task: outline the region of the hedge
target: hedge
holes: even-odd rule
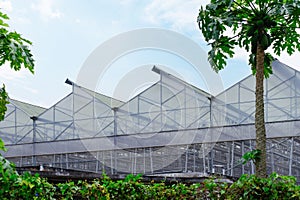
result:
[[[138,200],[143,199],[148,200],[195,199],[269,199],[300,199],[300,186],[296,184],[296,177],[288,176],[281,176],[275,173],[271,174],[268,178],[259,178],[254,175],[242,175],[237,181],[230,185],[219,181],[215,178],[208,179],[201,183],[188,184],[180,183],[167,184],[163,182],[156,183],[154,182],[146,183],[142,181],[141,175],[129,175],[123,180],[113,180],[104,174],[101,179],[96,179],[91,182],[81,180],[76,182],[72,181],[68,181],[64,183],[52,184],[47,181],[47,179],[40,177],[39,174],[32,175],[27,173],[20,175],[16,172],[14,165],[0,155],[0,195],[1,199],[14,199],[18,200],[25,199],[39,199],[43,200],[60,199],[86,199],[90,200],[103,199],[136,199]]]

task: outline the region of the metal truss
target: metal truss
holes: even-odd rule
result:
[[[215,97],[155,67],[153,71],[160,74],[160,80],[127,102],[122,102],[86,89],[68,80],[67,83],[72,86],[72,92],[56,104],[48,109],[44,109],[13,100],[8,108],[5,120],[0,123],[0,136],[8,145],[9,151],[5,153],[6,157],[16,162],[17,166],[38,165],[45,165],[100,173],[104,171],[111,174],[124,173],[141,173],[150,174],[172,172],[189,172],[220,173],[232,176],[238,176],[245,173],[254,173],[255,168],[252,162],[242,166],[240,159],[244,153],[255,148],[255,130],[254,125],[255,103],[255,94],[254,90],[255,80],[252,74]],[[300,177],[300,128],[300,108],[298,104],[300,97],[300,73],[276,60],[273,64],[273,75],[265,81],[265,113],[268,142],[268,173],[275,171],[282,174]]]

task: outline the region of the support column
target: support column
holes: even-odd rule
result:
[[[115,150],[117,146],[117,139],[116,141],[117,133],[117,112],[118,108],[116,107],[114,107],[113,109],[112,107],[114,119],[114,130],[113,135],[114,149],[112,154],[113,159],[111,164],[112,174],[114,174],[117,170],[117,157],[116,150]]]
[[[271,155],[271,169],[273,173],[275,171],[274,158],[274,146],[275,145],[271,144],[271,153],[270,151]]]
[[[96,155],[96,167],[95,172],[98,173],[99,169],[99,152],[97,152]]]
[[[114,172],[114,161],[113,163],[114,156],[113,155],[115,151],[110,151],[111,156],[110,154],[111,160],[110,158],[111,162],[110,165],[111,163],[111,173],[113,176]]]
[[[141,117],[140,112],[140,96],[137,96],[137,112],[138,116],[137,114],[138,118],[138,130],[135,131],[141,130],[143,129],[140,124],[141,124],[140,121],[140,115]],[[133,132],[135,133],[137,132]]]
[[[60,154],[60,167],[62,170],[63,166],[63,162],[62,164],[63,160],[63,154]]]
[[[18,141],[17,137],[18,139],[17,135],[18,137],[17,124],[17,109],[15,106],[14,111],[14,115],[15,113],[14,118],[15,118],[14,121],[14,125],[15,123],[14,128],[15,133],[14,136],[15,136],[14,140],[15,142],[13,143],[17,143]]]
[[[214,173],[214,161],[213,163],[214,157],[213,148],[212,148],[208,155],[209,155],[209,169],[211,173]]]
[[[193,147],[193,172],[196,172],[196,147],[195,149],[196,144],[194,144]]]
[[[69,169],[68,156],[67,152],[65,156],[66,162],[66,169]]]
[[[95,96],[94,94],[92,98],[93,100],[92,105],[93,119],[92,120],[93,132],[97,133],[95,119],[96,121],[97,115],[96,117],[95,104],[96,106],[95,101]]]
[[[36,166],[36,122],[37,118],[36,116],[32,116],[31,118],[33,121],[33,133],[32,144],[33,142],[32,151],[32,162],[33,166]]]
[[[129,161],[131,161],[131,166],[130,173],[133,174],[134,174],[134,152],[129,152]]]
[[[137,151],[139,150],[135,149],[134,156],[134,174],[137,174],[137,158],[138,155]]]
[[[245,146],[244,141],[242,141],[241,143],[241,147],[242,157],[245,153],[244,146]],[[245,174],[245,166],[243,163],[242,168],[242,174]]]
[[[150,158],[150,166],[151,172],[153,175],[153,164],[152,153],[152,149],[150,146],[149,150]]]
[[[160,131],[164,130],[163,129],[163,107],[162,103],[163,105],[162,94],[163,94],[162,89],[162,75],[160,75]]]
[[[180,110],[184,112],[184,126],[186,129],[187,125],[187,121],[186,123],[187,115],[187,107],[186,100],[187,102],[187,97],[185,96],[187,96],[186,92],[187,94],[186,89],[186,85],[184,85],[184,108]]]
[[[143,171],[144,175],[146,172],[146,165],[145,167],[146,163],[146,150],[147,149],[143,148]]]
[[[72,85],[72,123],[73,127],[72,130],[74,140],[75,138],[75,118],[74,120],[75,112],[75,97],[74,92],[75,94],[75,87],[73,83]],[[81,137],[79,136],[78,136],[79,138]]]
[[[186,153],[185,160],[185,167],[184,172],[185,172],[189,171],[187,170],[188,164],[188,153],[189,147],[187,144],[185,155]]]
[[[206,157],[205,153],[204,144],[202,144],[202,150],[203,164],[203,172],[205,175],[206,171]]]
[[[55,153],[53,156],[52,167],[56,167],[56,158]]]
[[[231,166],[230,175],[233,176],[234,174],[234,152],[235,144],[236,143],[232,142],[231,149]]]
[[[231,149],[230,142],[226,142],[226,146],[227,150],[226,155],[226,164],[227,170],[226,171],[227,175],[230,175],[230,165],[231,161],[230,163],[231,159],[231,155],[230,157],[231,153],[230,155]]]
[[[239,99],[241,99],[240,95],[241,91],[240,93],[241,87],[241,83],[238,83],[238,110],[240,111],[239,114],[239,119],[242,119],[241,114],[241,108],[240,110],[241,105],[239,104],[241,104],[241,100]]]
[[[210,114],[209,118],[210,117],[209,121],[210,120],[209,124],[210,122],[210,127],[214,126],[213,125],[213,119],[212,106],[212,98],[213,97],[209,98],[208,99],[210,103],[209,107],[210,105],[209,110],[210,108],[209,116]],[[215,123],[218,124],[218,123],[219,122]]]
[[[289,176],[293,175],[292,174],[292,170],[293,156],[294,143],[294,139],[292,136],[291,141],[290,153],[289,158]]]
[[[250,161],[251,165],[251,174],[252,174],[256,173],[254,171],[254,164],[252,160]],[[252,140],[250,140],[250,151],[252,151],[253,150],[252,145]]]
[[[102,173],[105,172],[105,154],[103,150],[102,153]]]
[[[295,103],[294,108],[295,109],[293,109],[295,113],[294,118],[298,118],[298,114],[297,109],[298,109],[297,102],[297,97],[298,95],[296,87],[294,87],[294,98],[293,98],[295,102],[293,103]],[[294,86],[296,86],[297,74],[297,73],[295,70]]]

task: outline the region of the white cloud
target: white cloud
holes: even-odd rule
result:
[[[81,22],[81,20],[77,18],[75,19],[75,23],[80,24]]]
[[[45,21],[46,20],[51,19],[60,18],[64,15],[63,14],[59,9],[55,8],[55,2],[52,0],[39,0],[31,6],[33,10],[35,10],[39,12],[39,13]]]
[[[180,0],[155,0],[146,6],[145,11],[145,20],[155,25],[164,24],[169,24],[172,28],[180,31],[198,27],[194,25],[196,25],[196,21],[198,14],[200,6],[208,3],[207,0],[202,1],[194,0],[188,0],[184,1]]]
[[[120,24],[120,21],[116,20],[112,20],[111,23],[112,25],[116,25]]]
[[[8,63],[3,64],[5,65],[0,66],[0,87],[2,87],[2,84],[5,84],[7,90],[10,97],[13,98],[18,99],[23,101],[26,96],[29,95],[29,96],[38,94],[38,90],[28,85],[28,80],[34,76],[29,72],[29,70],[23,67],[18,71],[11,69]]]
[[[17,17],[15,20],[16,22],[23,25],[27,25],[32,24],[32,22],[29,18],[21,17]]]
[[[274,51],[270,49],[270,50],[267,51],[269,52],[276,58],[281,62],[299,71],[300,71],[300,52],[297,52],[297,51],[291,55],[287,55],[289,54],[285,52],[282,52],[280,56],[277,56],[274,52]],[[240,61],[244,61],[248,63],[249,55],[250,53],[246,51],[246,50],[239,47],[236,47],[234,50],[235,54],[234,57],[235,59],[239,59]]]
[[[248,63],[250,52],[248,52],[243,48],[241,48],[237,46],[237,47],[234,48],[234,51],[235,53],[233,58],[245,61]]]
[[[2,80],[13,81],[25,78],[31,74],[28,70],[23,67],[18,71],[11,69],[8,63],[3,64],[5,65],[0,66],[0,79]]]
[[[22,88],[32,94],[38,94],[39,93],[38,90],[24,85],[23,84]]]
[[[121,5],[129,5],[133,3],[135,3],[136,0],[121,0],[119,1]]]
[[[11,2],[12,1],[8,1],[6,0],[4,1],[0,1],[0,8],[7,12],[11,12],[13,9]]]
[[[274,56],[275,57],[281,62],[299,71],[300,71],[300,52],[296,52],[290,56],[291,55],[289,55],[285,52],[283,52],[280,57],[273,54]]]

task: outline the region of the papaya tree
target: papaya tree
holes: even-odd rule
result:
[[[8,64],[13,70],[17,71],[24,67],[28,69],[32,73],[34,73],[34,60],[28,45],[32,45],[30,41],[24,38],[18,33],[14,31],[9,31],[9,25],[5,22],[10,19],[8,16],[0,11],[0,67],[4,65],[4,64]],[[4,120],[5,113],[7,109],[6,106],[9,102],[8,101],[8,96],[4,85],[0,90],[0,121]],[[4,144],[0,137],[0,150],[4,150]]]
[[[201,6],[197,20],[200,29],[206,41],[210,45],[211,49],[208,53],[208,58],[214,70],[218,72],[226,66],[226,60],[234,55],[236,46],[243,48],[249,53],[249,63],[256,80],[255,93],[256,94],[255,107],[256,150],[260,152],[259,158],[255,164],[256,168],[256,175],[262,177],[266,177],[266,137],[264,113],[264,100],[263,96],[264,92],[264,78],[268,78],[272,72],[272,67],[273,55],[266,51],[270,49],[278,56],[284,51],[291,55],[297,50],[300,51],[299,34],[298,29],[300,26],[300,0],[212,0],[205,7]]]

